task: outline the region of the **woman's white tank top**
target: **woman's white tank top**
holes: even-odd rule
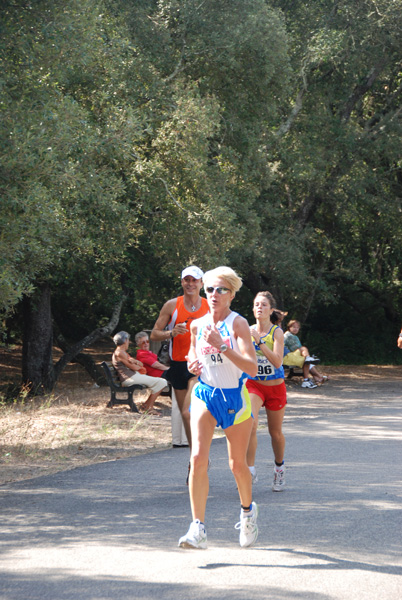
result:
[[[197,320],[196,352],[198,360],[202,363],[203,367],[200,379],[202,382],[215,388],[238,388],[240,380],[243,374],[242,370],[235,366],[233,362],[228,359],[225,353],[223,353],[207,343],[203,338],[202,333],[205,327],[209,325],[213,326],[212,315],[209,313]],[[223,341],[228,347],[240,352],[233,330],[233,323],[238,314],[232,311],[223,322],[218,322],[217,327],[222,337]]]

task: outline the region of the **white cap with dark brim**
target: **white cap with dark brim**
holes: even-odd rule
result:
[[[181,275],[181,279],[183,279],[187,276],[191,276],[195,278],[196,279],[202,279],[202,278],[204,274],[202,270],[196,266],[189,266],[182,271]]]

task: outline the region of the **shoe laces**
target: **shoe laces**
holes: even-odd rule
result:
[[[240,530],[238,529],[242,529],[251,530],[253,526],[253,511],[248,512],[250,513],[243,513],[242,512],[240,521],[235,525],[235,529]]]
[[[195,537],[193,538],[200,539],[205,533],[205,528],[198,519],[197,521],[192,522],[190,526],[190,533]]]
[[[284,470],[277,471],[275,468],[274,473],[274,481],[281,481],[283,479],[284,475]]]

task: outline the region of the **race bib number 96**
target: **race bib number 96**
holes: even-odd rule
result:
[[[273,366],[268,360],[265,356],[258,356],[257,358],[258,368],[258,372],[257,376],[260,377],[268,376],[273,374],[274,372],[274,368]]]

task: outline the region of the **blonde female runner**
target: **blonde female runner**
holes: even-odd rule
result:
[[[257,372],[257,362],[247,321],[230,308],[231,303],[242,284],[241,280],[233,270],[227,267],[219,267],[204,274],[203,280],[210,312],[191,324],[191,344],[188,356],[188,370],[199,377],[191,395],[191,433],[193,441],[189,482],[190,500],[193,520],[187,533],[179,541],[179,546],[185,548],[207,548],[207,536],[204,521],[209,486],[208,471],[208,458],[215,427],[220,425],[226,434],[230,466],[236,481],[241,503],[240,522],[234,527],[240,530],[240,547],[250,546],[256,541],[258,533],[257,521],[258,507],[252,500],[252,486],[251,475],[246,462],[246,454],[253,422],[250,400],[245,384],[246,376],[255,376]]]

